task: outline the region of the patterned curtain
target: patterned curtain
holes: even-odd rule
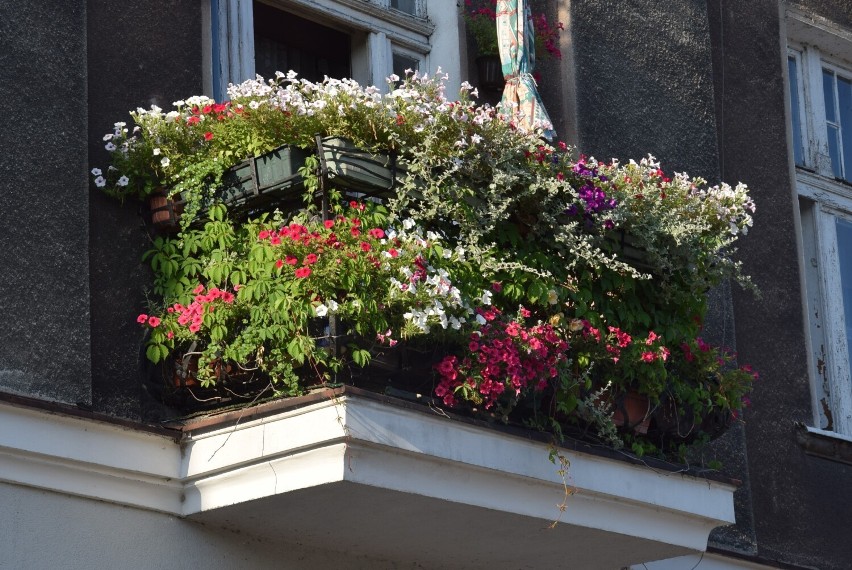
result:
[[[496,23],[499,49],[503,74],[506,82],[501,104],[504,112],[517,116],[521,126],[528,128],[539,126],[543,127],[545,137],[549,140],[555,136],[550,119],[540,98],[532,73],[535,63],[535,47],[534,30],[530,8],[526,0],[498,0]]]

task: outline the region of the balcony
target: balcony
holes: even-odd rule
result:
[[[164,513],[239,532],[248,537],[277,540],[296,536],[300,544],[403,561],[428,562],[430,567],[562,567],[610,569],[704,551],[711,528],[734,522],[733,484],[642,462],[614,451],[571,442],[559,451],[571,462],[565,480],[574,492],[569,497],[558,466],[548,460],[549,446],[531,432],[513,431],[348,387],[189,421],[166,429],[132,425],[76,412],[38,409],[29,402],[9,397],[0,406],[4,429],[0,434],[0,480]]]

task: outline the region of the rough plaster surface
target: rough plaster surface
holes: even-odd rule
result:
[[[202,93],[201,3],[171,0],[117,2],[90,0],[88,21],[89,121],[88,141],[92,167],[105,165],[107,158],[101,138],[118,121],[130,121],[129,110],[156,104],[167,110],[173,101]],[[150,271],[141,262],[141,255],[149,245],[139,214],[139,205],[131,201],[122,205],[92,188],[90,199],[91,248],[92,342],[92,387],[95,410],[126,417],[140,417],[144,399],[139,387],[140,377],[142,332],[134,317],[145,308],[144,288],[150,285]]]
[[[570,29],[576,85],[578,143],[581,151],[603,160],[633,158],[638,159],[650,153],[663,160],[663,168],[668,171],[686,171],[712,180],[718,178],[718,173],[713,106],[713,83],[709,37],[705,2],[696,0],[678,2],[676,11],[670,4],[653,0],[614,2],[603,0],[570,0]]]
[[[334,552],[332,539],[327,547],[320,550],[306,548],[297,544],[299,536],[281,537],[273,541],[184,520],[168,515],[18,486],[0,483],[0,570],[15,570],[29,568],[60,568],[67,570],[102,568],[132,568],[140,570],[168,570],[176,568],[197,568],[230,570],[235,568],[301,570],[337,568],[358,569],[401,569],[431,567],[415,563],[375,559],[352,553]]]
[[[847,538],[852,500],[849,484],[852,467],[805,455],[795,442],[792,422],[812,422],[795,223],[794,183],[789,174],[786,135],[783,66],[785,61],[779,21],[779,3],[773,0],[745,1],[711,0],[707,9],[713,23],[714,66],[717,71],[716,94],[721,154],[720,161],[723,178],[748,182],[757,203],[754,231],[741,244],[740,257],[762,291],[761,299],[735,289],[733,295],[736,318],[736,337],[740,361],[751,363],[762,374],[752,397],[753,407],[745,414],[754,521],[760,557],[827,570],[847,568],[852,557],[852,545]],[[835,19],[842,13],[848,26],[852,6],[847,2],[800,2],[825,9],[825,14]]]
[[[2,94],[0,108],[0,173],[0,268],[0,390],[72,403],[90,401],[88,245],[89,240],[86,171],[86,58],[85,1],[59,2],[0,3],[0,90]]]

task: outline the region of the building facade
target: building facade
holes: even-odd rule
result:
[[[105,1],[0,5],[0,66],[6,111],[0,134],[2,244],[0,380],[0,568],[83,567],[169,568],[179,564],[289,568],[621,568],[849,568],[852,560],[849,478],[852,474],[852,308],[852,189],[852,6],[845,0],[680,0],[676,2],[565,0],[545,5],[564,24],[562,59],[542,64],[541,92],[560,138],[601,159],[658,156],[665,170],[748,184],[757,204],[754,227],[738,253],[762,294],[723,287],[711,293],[712,313],[707,333],[761,373],[743,422],[714,444],[705,457],[725,463],[718,479],[575,445],[569,449],[573,488],[563,519],[555,508],[565,483],[546,459],[546,445],[456,422],[445,422],[357,391],[273,406],[214,425],[195,422],[180,431],[157,425],[164,412],[141,384],[142,342],[135,320],[150,276],[139,261],[147,240],[136,205],[119,204],[91,188],[89,170],[105,160],[101,137],[126,111],[202,93],[220,97],[227,82],[293,67],[309,78],[343,74],[375,85],[407,68],[450,74],[450,92],[466,79],[476,83],[473,49],[455,3],[445,0]]]

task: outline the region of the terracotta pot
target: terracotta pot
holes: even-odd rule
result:
[[[148,196],[148,206],[150,214],[150,222],[152,227],[161,232],[166,233],[173,233],[178,231],[180,217],[183,211],[183,205],[166,196],[165,190],[159,190]]]
[[[651,405],[648,397],[631,390],[616,402],[615,408],[613,414],[613,421],[617,426],[627,428],[638,434],[647,434],[651,419]]]

